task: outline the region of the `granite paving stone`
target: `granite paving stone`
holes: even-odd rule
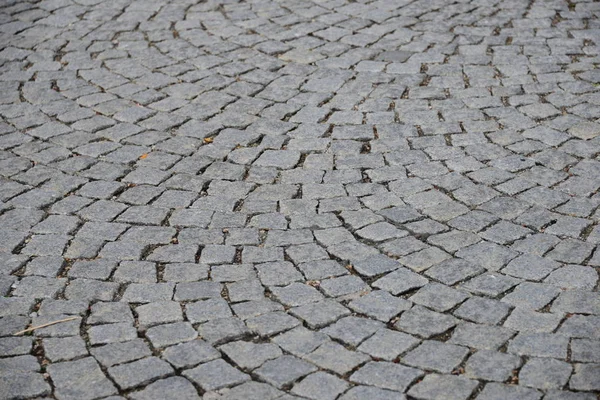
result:
[[[348,388],[349,384],[333,375],[318,371],[306,377],[292,388],[291,392],[297,395],[317,400],[325,400],[334,399]]]
[[[478,382],[461,376],[431,374],[426,376],[423,380],[411,388],[407,393],[411,396],[418,399],[434,399],[438,398],[455,399],[468,399],[478,386]]]
[[[574,372],[569,381],[569,388],[573,390],[586,391],[597,391],[599,385],[597,380],[595,377],[600,369],[600,364],[594,363],[588,363],[586,364],[575,364],[574,368]]]
[[[510,378],[515,370],[521,365],[521,358],[517,356],[488,350],[480,350],[468,359],[465,369],[465,375],[471,378],[492,381],[503,382]]]
[[[542,389],[560,389],[565,385],[571,376],[572,368],[569,364],[563,361],[551,359],[550,360],[538,358],[530,358],[521,369],[519,373],[519,381],[526,386]]]
[[[278,388],[280,388],[291,383],[308,374],[317,370],[315,366],[307,362],[293,356],[284,355],[276,359],[268,361],[255,371],[256,375],[266,382]]]
[[[148,345],[140,339],[133,339],[135,340],[119,343],[114,343],[92,348],[90,352],[99,363],[106,367],[108,367],[126,362],[133,361],[148,356],[152,354]]]
[[[30,372],[28,373],[12,374],[4,374],[0,379],[0,383],[2,387],[2,391],[0,393],[6,399],[17,397],[26,398],[50,395],[52,388],[43,378],[42,374]]]
[[[477,398],[487,400],[513,398],[518,399],[537,400],[542,399],[543,393],[533,389],[520,386],[510,385],[498,383],[487,383]]]
[[[197,400],[201,398],[198,394],[194,386],[187,380],[181,377],[169,377],[171,378],[162,379],[150,384],[140,391],[133,393],[130,395],[133,399],[140,400],[144,400],[159,399],[174,395],[183,400]]]
[[[58,397],[66,399],[92,399],[110,395],[117,394],[117,389],[109,379],[104,374],[95,360],[91,357],[87,357],[79,360],[56,363],[48,368],[49,373],[55,386]]]
[[[368,363],[355,372],[350,376],[350,380],[357,383],[387,389],[403,392],[412,383],[425,374],[422,371],[399,364],[380,361],[380,362],[373,361]]]
[[[159,325],[149,328],[145,333],[145,335],[154,348],[160,348],[192,340],[198,337],[198,333],[189,322],[176,322],[167,324]]]
[[[434,341],[424,341],[421,345],[402,357],[402,361],[410,365],[424,369],[437,371],[443,373],[450,373],[455,367],[459,365],[469,352],[468,348]]]
[[[112,367],[108,369],[108,373],[115,381],[121,389],[127,389],[145,384],[158,377],[163,377],[172,373],[173,371],[172,367],[164,361],[154,357],[149,357],[137,361]]]

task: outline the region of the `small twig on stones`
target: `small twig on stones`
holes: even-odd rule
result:
[[[77,319],[80,317],[78,316],[73,316],[64,319],[53,321],[43,324],[36,326],[17,332],[12,335],[14,336],[18,336],[32,331],[46,327],[60,323],[66,322]]]

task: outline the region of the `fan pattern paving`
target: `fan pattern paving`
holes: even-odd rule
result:
[[[499,399],[594,400],[600,392],[600,297],[598,282],[600,220],[600,3],[592,1],[458,0],[105,0],[4,0],[0,6],[0,361],[0,399],[126,399],[284,400]]]

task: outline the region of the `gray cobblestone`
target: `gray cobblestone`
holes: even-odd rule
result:
[[[162,379],[151,384],[142,390],[133,394],[132,393],[132,398],[138,400],[157,400],[162,398],[176,396],[181,399],[188,400],[196,400],[200,399],[194,386],[188,381],[180,377],[172,377],[170,378]]]
[[[566,384],[571,374],[572,368],[568,363],[557,360],[549,360],[536,358],[532,358],[527,361],[519,373],[519,381],[523,383],[526,386],[542,389],[548,389],[552,388],[556,389],[561,388]]]
[[[155,348],[163,347],[195,339],[198,335],[197,333],[189,323],[185,322],[177,322],[169,324],[161,325],[150,328],[145,332],[146,336]]]
[[[434,370],[443,373],[450,373],[453,369],[459,365],[469,352],[467,348],[433,341],[424,341],[420,346],[413,350],[403,357],[403,361],[407,364],[429,370]]]
[[[382,389],[377,388],[372,386],[365,386],[359,385],[347,391],[340,399],[345,400],[356,400],[364,398],[371,398],[379,400],[404,400],[406,397],[399,392]]]
[[[236,318],[223,318],[206,322],[197,328],[200,337],[212,344],[218,344],[242,338],[250,333],[250,332],[244,323],[240,320]]]
[[[477,381],[467,379],[461,376],[448,376],[433,374],[431,374],[426,376],[423,380],[409,390],[408,394],[416,398],[430,399],[440,397],[442,396],[448,399],[467,399],[474,392],[478,385]]]
[[[24,373],[20,374],[9,374],[3,375],[0,379],[0,381],[3,387],[3,393],[6,397],[11,396],[31,397],[47,395],[51,393],[51,387],[43,378],[42,374],[34,373]]]
[[[265,381],[279,388],[289,384],[308,374],[317,370],[316,367],[304,361],[293,356],[284,355],[274,360],[268,361],[261,367],[254,372]]]
[[[416,306],[403,313],[399,321],[394,325],[397,329],[426,338],[441,334],[445,332],[456,325],[457,320],[451,316],[431,311],[423,307]]]
[[[250,370],[258,368],[266,361],[280,357],[282,353],[278,346],[271,344],[256,344],[249,342],[238,341],[226,344],[220,347],[220,350],[225,354],[237,365],[241,368]]]
[[[489,299],[475,297],[469,299],[460,306],[454,313],[458,317],[472,321],[477,323],[494,325],[497,324],[505,318],[510,311],[510,306],[501,302]]]
[[[482,399],[492,400],[493,399],[515,398],[531,400],[538,400],[542,398],[543,394],[535,389],[525,388],[518,386],[514,386],[497,383],[488,383],[481,392],[478,397]]]
[[[568,338],[566,337],[549,333],[521,333],[511,340],[508,347],[508,352],[523,355],[542,357],[554,357],[556,358],[565,359],[568,345]]]
[[[93,358],[89,357],[75,361],[71,361],[54,364],[47,369],[56,388],[57,393],[59,397],[67,399],[89,399],[116,394],[117,391],[113,384],[104,375],[99,366]],[[85,383],[93,381],[95,384],[91,386]]]
[[[480,350],[468,359],[465,369],[466,377],[483,379],[491,381],[503,382],[512,376],[513,372],[521,365],[521,360],[518,356],[485,350]]]
[[[119,342],[123,342],[135,339],[137,336],[136,330],[131,323],[117,323],[113,324],[107,324],[94,326],[89,329],[88,332],[91,344],[103,344]]]
[[[170,374],[173,370],[168,363],[157,358],[153,357],[149,357],[136,361],[130,363],[112,367],[108,369],[108,373],[115,381],[120,388],[127,389],[147,383],[158,377],[163,377]]]
[[[398,364],[383,362],[370,362],[351,375],[350,379],[354,382],[371,386],[375,386],[380,388],[400,391],[404,391],[412,382],[424,374],[418,370]]]
[[[597,390],[598,386],[598,381],[594,378],[597,374],[600,368],[599,364],[575,364],[574,372],[569,382],[569,388],[576,390]]]
[[[515,333],[511,329],[496,326],[482,325],[467,323],[462,323],[457,326],[452,335],[448,343],[458,344],[479,349],[496,350],[505,344]]]
[[[332,300],[322,300],[324,301],[309,304],[298,307],[291,310],[291,313],[301,319],[311,327],[318,328],[328,325],[341,317],[349,314],[351,312],[338,303]]]
[[[380,290],[382,291],[374,291],[352,301],[348,305],[353,311],[358,312],[385,322],[390,320],[401,312],[411,308],[411,302],[390,295],[388,292]]]
[[[163,351],[162,357],[176,368],[188,368],[220,357],[219,353],[212,347],[206,343],[200,340],[193,340],[188,342],[169,347]]]
[[[301,382],[294,385],[291,392],[300,396],[316,399],[321,399],[325,400],[330,399],[335,399],[340,394],[346,390],[349,385],[344,381],[332,375],[322,372],[315,372],[302,380]]]

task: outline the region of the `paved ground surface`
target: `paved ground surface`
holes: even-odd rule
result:
[[[600,2],[576,1],[419,0],[327,1],[46,0],[35,2],[4,0],[0,9],[0,211],[0,398],[106,399],[344,399],[500,399],[593,400],[600,394],[600,296],[598,291],[600,152]],[[66,319],[17,337],[16,331]]]

